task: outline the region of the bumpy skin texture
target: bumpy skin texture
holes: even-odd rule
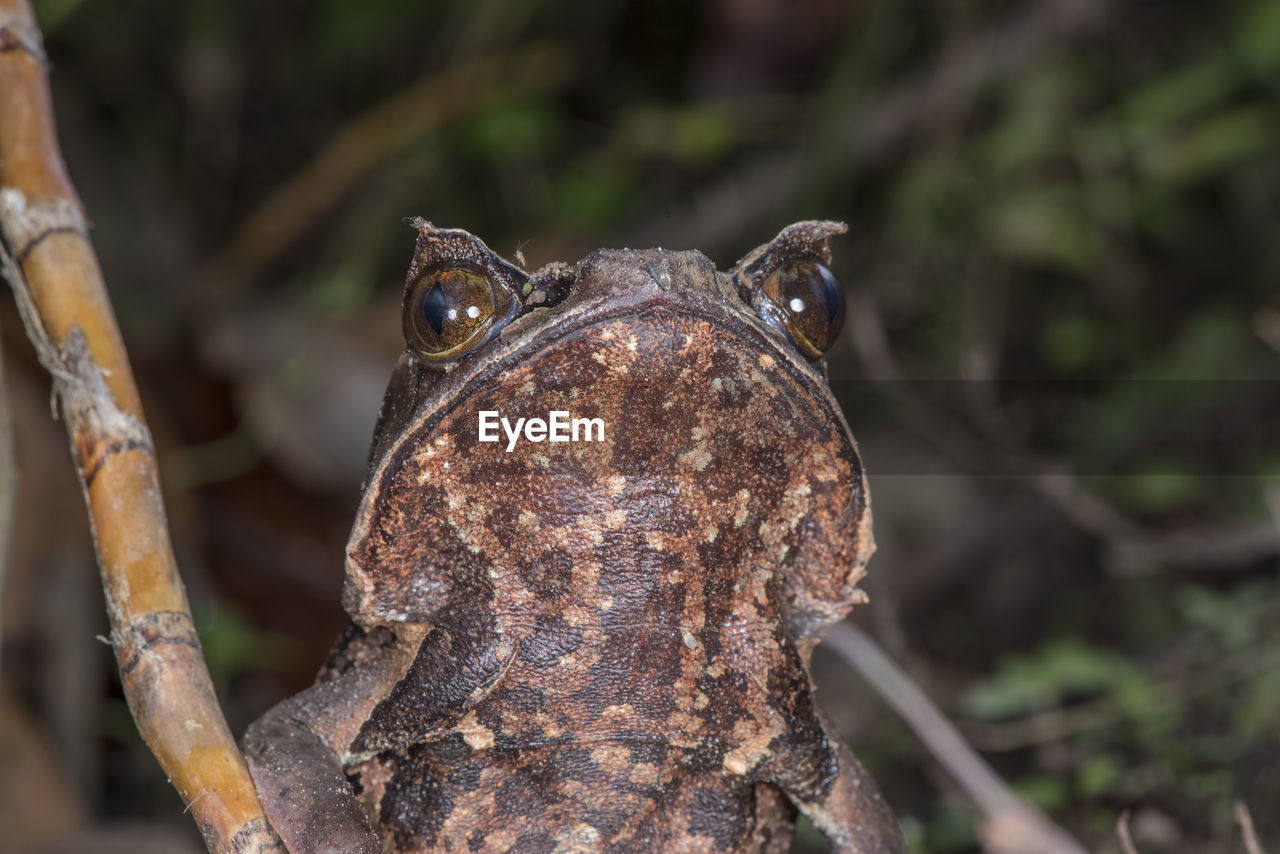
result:
[[[801,222],[724,274],[697,252],[599,251],[574,266],[554,265],[530,276],[505,264],[470,235],[417,223],[421,233],[407,291],[424,271],[462,262],[526,294],[519,318],[447,370],[429,367],[407,350],[392,380],[373,451],[369,479],[349,545],[344,604],[354,619],[313,688],[273,709],[246,735],[246,754],[270,816],[292,851],[787,851],[797,806],[844,852],[905,852],[893,815],[815,704],[808,662],[817,633],[861,599],[856,583],[873,548],[866,485],[854,441],[816,365],[752,310],[753,283],[781,263],[807,258],[826,262],[837,224]],[[560,410],[605,422],[603,442],[478,442],[478,411],[497,410],[512,421]]]

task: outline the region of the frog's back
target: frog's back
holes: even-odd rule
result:
[[[802,744],[815,768],[829,762],[828,749],[811,703],[807,671],[787,636],[780,613],[760,604],[779,600],[777,579],[757,578],[731,583],[705,566],[674,575],[641,570],[651,562],[642,557],[635,563],[601,574],[613,594],[601,605],[543,612],[532,620],[509,619],[504,631],[521,633],[519,643],[508,658],[489,665],[499,675],[474,706],[451,726],[434,734],[390,733],[393,723],[375,714],[366,734],[381,726],[381,755],[347,770],[384,838],[396,839],[397,850],[508,850],[727,851],[786,850],[794,809],[767,779],[769,757],[785,745],[793,757]],[[456,661],[492,648],[494,636],[477,636],[448,651]],[[433,660],[420,667],[438,680],[441,670]],[[403,708],[408,691],[389,706]]]

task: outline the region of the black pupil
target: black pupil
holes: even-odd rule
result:
[[[793,315],[800,315],[810,307],[820,303],[826,308],[826,319],[828,323],[835,319],[841,308],[842,294],[838,283],[826,265],[813,263],[799,268],[795,275],[795,289],[789,297],[787,307]]]
[[[830,347],[843,324],[845,309],[842,289],[833,274],[825,265],[811,259],[793,263],[777,270],[764,284],[765,294],[782,313],[787,331],[795,342],[811,357],[818,357]]]
[[[837,316],[842,304],[842,291],[830,270],[823,264],[814,264],[822,280],[823,294],[827,311],[827,317],[829,322]]]
[[[439,283],[436,283],[422,302],[422,313],[425,320],[435,334],[440,335],[445,322],[448,309],[449,300]]]
[[[411,307],[405,314],[407,339],[423,354],[429,357],[444,356],[481,341],[500,315],[511,307],[510,296],[502,297],[496,291],[491,281],[481,275],[462,270],[446,270],[420,281],[413,294]]]

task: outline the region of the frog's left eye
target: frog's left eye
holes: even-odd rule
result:
[[[845,302],[842,289],[830,270],[817,260],[808,259],[781,265],[769,275],[762,288],[760,309],[766,319],[783,328],[800,350],[813,359],[820,358],[833,344],[843,325],[845,314]]]
[[[446,362],[460,357],[485,341],[513,316],[517,304],[513,293],[480,273],[463,269],[450,269],[427,273],[414,285],[407,302],[404,321],[406,339],[423,359],[434,362]]]

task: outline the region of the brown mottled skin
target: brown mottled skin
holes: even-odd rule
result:
[[[344,604],[353,618],[314,687],[270,710],[246,735],[246,754],[269,815],[292,852],[547,851],[787,851],[798,807],[844,852],[906,852],[894,817],[815,703],[808,661],[819,632],[863,598],[855,585],[873,549],[865,478],[853,438],[815,363],[750,304],[761,277],[796,259],[829,262],[828,239],[845,228],[835,223],[797,223],[724,274],[699,252],[608,250],[529,274],[508,265],[468,233],[417,223],[420,234],[405,298],[423,275],[455,264],[480,271],[520,295],[502,331],[446,367],[430,365],[408,347],[393,376],[372,451],[368,482],[348,548]],[[496,410],[513,421],[558,410],[604,419],[604,442],[479,443],[478,411]]]

